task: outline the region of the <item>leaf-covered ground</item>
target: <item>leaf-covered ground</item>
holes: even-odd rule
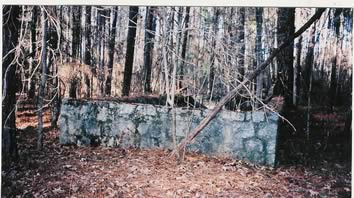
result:
[[[20,160],[7,167],[3,167],[2,174],[2,197],[9,197],[17,195],[21,197],[312,197],[351,197],[351,177],[350,162],[341,163],[323,160],[318,162],[317,166],[305,166],[301,164],[285,166],[281,165],[275,169],[254,166],[233,159],[222,157],[210,157],[198,154],[187,153],[183,164],[177,165],[174,159],[170,158],[168,151],[160,150],[143,150],[112,148],[62,146],[58,144],[58,129],[49,129],[49,111],[45,115],[45,146],[43,151],[37,151],[35,147],[36,123],[37,119],[35,114],[30,111],[18,112],[17,121],[20,156]]]

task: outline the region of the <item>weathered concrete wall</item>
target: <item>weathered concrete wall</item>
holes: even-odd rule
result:
[[[147,148],[165,148],[172,149],[171,122],[172,117],[169,109],[165,107],[142,104],[129,104],[119,103],[112,101],[78,101],[64,98],[61,109],[61,114],[59,122],[60,130],[60,143],[65,144],[72,144],[83,145],[98,144],[106,146],[113,146]],[[217,116],[202,132],[193,143],[188,146],[188,150],[198,152],[210,154],[224,154],[241,159],[245,159],[258,164],[269,165],[274,165],[275,159],[277,131],[278,127],[278,117],[275,113],[267,112],[235,112],[223,110]],[[209,110],[193,110],[177,108],[177,137],[178,141],[182,140],[190,130],[194,128],[206,115]]]

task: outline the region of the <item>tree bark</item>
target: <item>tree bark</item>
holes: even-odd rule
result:
[[[46,45],[47,37],[47,28],[48,30],[47,14],[44,7],[41,7],[41,11],[42,17],[41,16],[42,24],[42,35],[43,33],[42,40],[42,48],[41,61],[42,69],[41,80],[38,98],[38,120],[37,149],[41,150],[43,146],[43,105],[45,94],[45,89],[47,78],[47,72],[48,68],[47,63],[47,43]]]
[[[72,15],[73,22],[72,27],[72,57],[76,60],[80,58],[80,31],[81,19],[80,21],[81,15],[81,10],[79,6],[73,6],[72,9],[73,10]]]
[[[214,52],[216,45],[216,41],[217,37],[218,29],[219,18],[220,12],[219,8],[215,7],[214,13],[213,24],[213,30],[211,51],[210,64],[209,76],[208,93],[209,93],[208,95],[212,96],[213,86],[214,86],[215,70],[214,64],[215,60],[215,52]]]
[[[263,61],[263,57],[262,40],[262,35],[263,15],[263,8],[256,8],[256,19],[257,23],[256,34],[256,43],[255,47],[256,61],[256,65],[260,65]],[[256,96],[260,99],[262,99],[263,81],[263,72],[261,72],[260,75],[257,76],[256,83]],[[260,106],[259,102],[257,102],[257,107]]]
[[[153,55],[155,31],[156,27],[156,23],[154,17],[154,11],[157,7],[147,7],[145,23],[145,32],[144,59],[144,93],[151,93],[151,77],[152,61]]]
[[[31,32],[31,52],[33,55],[31,58],[30,68],[31,73],[30,76],[33,73],[37,63],[36,63],[35,59],[36,49],[37,48],[36,41],[36,28],[38,11],[37,6],[33,6],[32,13]],[[28,96],[30,99],[34,99],[35,95],[35,79],[34,75],[33,75],[29,83],[29,89]]]
[[[56,62],[56,57],[58,57],[58,52],[59,51],[55,50],[60,48],[59,44],[58,31],[55,26],[49,26],[49,39],[48,37],[49,43],[49,48],[51,49],[49,52],[49,59],[48,68],[52,67],[52,74],[50,75],[54,76],[53,81],[54,88],[60,87],[59,86],[58,69],[58,65]],[[57,127],[57,121],[59,117],[60,111],[60,89],[54,89],[54,93],[52,92],[52,97],[54,94],[53,102],[53,108],[51,121],[51,125],[53,128]],[[52,9],[54,14],[57,11],[54,6],[49,9]]]
[[[85,62],[86,46],[86,42],[87,42],[85,29],[86,23],[86,7],[88,6],[81,6],[80,8],[81,12],[80,31],[80,63],[84,63]]]
[[[88,65],[91,65],[91,31],[91,6],[86,6],[86,13],[85,18],[86,16],[85,25],[85,45],[86,43],[85,50],[85,54],[84,63]]]
[[[295,107],[299,103],[300,95],[300,88],[301,82],[300,84],[301,72],[301,60],[302,42],[302,35],[301,35],[298,40],[298,42],[296,46],[296,64],[294,68],[294,73],[293,90],[293,104]]]
[[[186,14],[184,24],[185,25],[184,28],[183,39],[181,55],[181,59],[182,59],[179,72],[179,89],[182,89],[183,87],[183,81],[184,71],[186,55],[187,50],[188,36],[189,19],[190,17],[190,7],[186,7]]]
[[[294,39],[300,35],[307,29],[317,20],[320,18],[325,9],[318,9],[318,11],[295,33],[278,46],[280,47],[273,50],[269,57],[260,65],[259,65],[255,71],[246,75],[244,80],[236,87],[220,100],[216,105],[199,124],[196,128],[194,128],[184,140],[179,144],[177,149],[172,152],[173,155],[179,152],[203,130],[217,114],[222,108],[226,103],[236,96],[240,89],[244,87],[246,83],[254,79],[258,75],[270,64],[274,57],[278,55],[281,50],[283,50],[292,43]]]
[[[109,45],[109,52],[108,71],[108,75],[106,81],[106,96],[110,96],[111,94],[111,89],[112,77],[114,58],[114,52],[116,32],[116,28],[118,11],[118,6],[115,6],[114,13],[112,28]]]
[[[2,86],[3,90],[2,113],[2,156],[3,162],[5,162],[18,159],[17,143],[16,138],[16,118],[15,114],[16,102],[16,83],[14,83],[16,80],[16,65],[13,61],[15,58],[15,51],[8,53],[17,46],[18,42],[20,23],[18,19],[20,16],[21,10],[20,6],[3,6],[3,19],[9,19],[3,21],[3,49],[2,54],[3,58],[2,69],[2,76],[3,82]]]
[[[312,26],[312,29],[310,35],[310,39],[311,39],[309,44],[308,51],[306,58],[306,68],[307,78],[306,80],[308,88],[307,93],[307,114],[306,131],[306,136],[308,141],[310,138],[310,116],[311,102],[312,82],[313,78],[312,73],[314,61],[314,49],[316,42],[315,38],[316,28],[316,24],[315,22]]]
[[[274,94],[284,95],[286,104],[291,104],[292,93],[293,89],[293,43],[292,43],[279,53],[280,54],[276,57],[278,68],[278,76],[279,80]],[[294,24],[295,20],[295,8],[280,8],[278,11],[277,35],[277,43],[279,44],[283,42],[292,35],[294,34],[295,28]],[[282,85],[281,82],[285,82],[285,86]]]
[[[131,6],[129,9],[129,26],[127,38],[127,43],[126,58],[124,71],[123,84],[122,94],[123,96],[127,96],[129,95],[132,77],[133,66],[134,54],[135,43],[136,31],[137,16],[139,8],[140,7],[135,6]]]
[[[105,25],[106,17],[105,19],[106,14],[106,10],[102,7],[100,7],[98,11],[97,9],[97,20],[98,32],[99,36],[97,39],[99,43],[98,54],[98,64],[99,68],[98,77],[98,92],[100,97],[103,97],[104,95],[104,65],[105,59],[104,55],[105,45]]]
[[[238,23],[236,31],[236,42],[237,48],[236,55],[237,61],[238,73],[240,74],[237,78],[242,81],[245,71],[244,61],[245,49],[245,8],[237,8],[238,13],[237,14],[237,20],[236,20]]]
[[[342,9],[335,9],[334,18],[334,27],[336,35],[336,49],[337,49],[335,54],[332,58],[332,64],[330,81],[329,98],[329,102],[330,108],[332,111],[334,104],[335,106],[337,95],[337,80],[338,82],[337,75],[337,55],[339,54],[338,49],[339,49],[340,37],[340,17],[339,17],[342,11]]]

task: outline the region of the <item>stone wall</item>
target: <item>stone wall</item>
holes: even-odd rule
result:
[[[100,145],[112,147],[120,146],[125,148],[130,147],[143,148],[163,148],[172,149],[171,122],[172,117],[169,109],[163,106],[157,106],[142,104],[132,104],[120,103],[112,101],[87,101],[67,99],[63,99],[61,110],[61,115],[59,120],[60,132],[60,144],[66,144],[89,145]],[[273,166],[275,162],[276,142],[279,117],[275,113],[269,112],[235,112],[222,110],[196,138],[194,142],[188,146],[188,151],[210,154],[228,155],[240,159],[244,159],[254,163]],[[191,129],[193,129],[206,115],[210,110],[206,109],[198,110],[193,110],[181,108],[176,108],[177,126],[177,140],[181,141]]]

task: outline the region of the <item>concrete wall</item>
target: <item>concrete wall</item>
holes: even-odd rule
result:
[[[120,103],[112,101],[80,101],[69,99],[64,99],[61,108],[61,115],[59,121],[60,131],[60,144],[66,144],[89,145],[95,144],[113,147],[118,146],[122,147],[153,148],[165,148],[172,149],[171,122],[172,117],[169,109],[162,106],[156,106],[144,104],[132,104]],[[278,117],[275,113],[269,112],[235,112],[222,110],[196,138],[193,144],[188,145],[188,151],[199,152],[209,154],[217,154],[228,155],[240,159],[244,159],[254,163],[273,166],[275,162],[276,143],[278,124]],[[209,110],[205,109],[201,110],[193,110],[177,108],[177,140],[181,141],[191,129],[193,129],[206,115]]]

